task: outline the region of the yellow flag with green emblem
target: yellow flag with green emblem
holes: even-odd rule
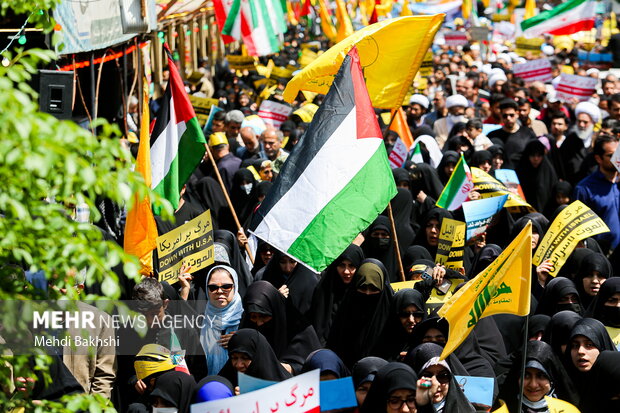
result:
[[[465,339],[481,318],[496,314],[506,313],[524,316],[529,314],[530,308],[531,274],[531,264],[532,254],[531,245],[532,225],[529,221],[527,225],[522,231],[494,262],[464,286],[447,301],[438,312],[439,316],[445,318],[449,324],[449,337],[440,358],[444,359],[456,349]]]

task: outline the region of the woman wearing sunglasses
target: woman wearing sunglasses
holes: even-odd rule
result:
[[[445,360],[439,360],[439,356],[443,349],[440,345],[426,343],[411,350],[407,357],[406,361],[417,373],[420,378],[430,382],[430,386],[425,390],[418,389],[417,400],[419,406],[430,404],[433,408],[432,411],[439,413],[446,413],[457,412],[461,413],[476,412],[475,408],[470,404],[460,387],[455,380],[450,367]]]
[[[201,331],[200,340],[207,358],[208,371],[210,375],[217,374],[228,360],[227,346],[230,339],[239,326],[243,312],[242,301],[238,291],[238,279],[236,271],[231,267],[224,265],[217,265],[210,270],[206,278],[208,301],[205,311],[205,318]]]

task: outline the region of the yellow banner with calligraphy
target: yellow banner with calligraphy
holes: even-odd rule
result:
[[[541,52],[541,47],[544,41],[544,38],[532,38],[518,37],[515,42],[515,52],[520,56],[524,57],[526,56],[531,57],[535,57],[540,56]]]
[[[466,224],[463,222],[451,219],[443,218],[438,243],[436,258],[436,262],[446,266],[448,268],[456,270],[460,270],[463,266],[463,259],[466,228]]]
[[[158,278],[159,281],[166,281],[171,284],[177,282],[180,268],[184,264],[192,267],[189,272],[192,273],[208,266],[214,262],[214,251],[213,230],[210,209],[181,226],[157,238],[158,264],[157,262]]]
[[[432,289],[429,299],[426,301],[427,315],[434,315],[443,304],[452,297],[457,287],[466,280],[458,279],[443,279],[452,282],[448,290],[445,294],[440,291],[436,288]],[[396,292],[402,289],[410,288],[414,288],[415,284],[422,280],[412,280],[408,281],[391,283],[392,289]]]
[[[231,69],[243,71],[244,70],[256,70],[256,62],[253,56],[229,55],[225,57],[229,61],[229,66]]]
[[[207,121],[212,105],[218,106],[219,102],[219,99],[197,97],[189,94],[190,101],[196,113],[199,123],[203,128]]]
[[[509,190],[506,186],[485,172],[478,168],[474,167],[470,167],[473,182],[475,186],[474,190],[480,193],[482,198],[489,198],[508,194],[508,198],[504,206],[507,208],[524,208],[531,212],[535,212],[535,209],[532,207],[516,193]]]
[[[550,226],[541,242],[539,244],[533,259],[533,264],[537,266],[546,260],[550,260],[553,267],[549,274],[555,277],[574,249],[581,240],[599,234],[610,231],[601,218],[588,207],[580,201],[575,201],[566,208],[561,211]]]

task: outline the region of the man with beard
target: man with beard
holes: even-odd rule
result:
[[[581,102],[575,107],[576,123],[576,128],[573,130],[582,141],[585,148],[590,148],[592,144],[592,140],[594,132],[594,125],[598,123],[601,119],[601,113],[599,108],[595,104],[585,101],[587,102]]]
[[[442,90],[436,90],[432,100],[434,111],[429,113],[425,116],[425,122],[433,127],[435,122],[439,119],[444,118],[447,114],[447,109],[445,106],[446,101],[445,98],[445,92]]]
[[[407,122],[411,129],[413,130],[426,124],[425,118],[425,114],[429,107],[430,103],[427,97],[421,94],[413,94],[410,99],[410,104],[406,111],[407,118]]]
[[[499,107],[502,119],[502,128],[491,132],[488,136],[492,141],[497,140],[503,143],[508,159],[508,164],[503,167],[510,167],[514,168],[519,162],[522,153],[526,146],[531,140],[536,139],[534,132],[529,128],[520,126],[518,122],[518,104],[513,100],[507,98],[500,103]]]
[[[593,150],[594,159],[598,165],[598,170],[593,173],[578,183],[574,191],[575,199],[580,200],[592,209],[608,226],[611,231],[595,237],[605,252],[610,249],[615,249],[620,242],[620,190],[617,182],[618,172],[611,161],[611,157],[614,153],[618,145],[618,138],[610,135],[600,135],[596,140]]]
[[[457,94],[451,96],[446,99],[446,107],[448,110],[448,115],[444,118],[436,120],[433,127],[439,147],[442,149],[453,126],[457,123],[461,122],[466,123],[468,120],[465,114],[465,110],[468,106],[468,100],[462,95]]]

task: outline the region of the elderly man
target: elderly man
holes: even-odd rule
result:
[[[598,123],[601,119],[601,113],[599,108],[595,104],[588,102],[581,102],[575,107],[576,123],[576,128],[572,131],[583,141],[584,147],[589,148],[592,146],[592,140],[594,133],[594,125]]]
[[[467,98],[459,94],[450,96],[446,100],[446,107],[448,111],[447,117],[435,121],[433,129],[439,146],[442,149],[453,126],[460,122],[466,123],[468,120],[465,114],[465,110],[468,106]]]
[[[240,134],[241,138],[245,146],[238,148],[235,155],[243,161],[259,159],[263,150],[262,145],[252,127],[247,126],[240,129]]]
[[[261,133],[260,138],[262,144],[264,148],[264,152],[266,156],[272,163],[274,172],[278,173],[285,160],[288,158],[288,153],[282,147],[283,136],[282,132],[270,127]]]
[[[243,146],[243,143],[239,135],[241,125],[245,118],[242,112],[238,110],[232,110],[226,114],[224,123],[225,125],[225,132],[231,152],[235,153],[238,148]]]
[[[617,181],[618,172],[612,163],[611,158],[618,146],[618,140],[615,136],[607,135],[600,135],[596,140],[593,149],[594,158],[598,166],[596,171],[578,183],[574,191],[575,199],[580,200],[590,207],[607,225],[611,231],[595,237],[605,252],[610,249],[615,249],[620,242],[620,192]]]
[[[434,111],[433,111],[425,116],[425,122],[432,127],[437,120],[443,118],[447,115],[447,110],[445,106],[446,101],[445,98],[445,92],[442,90],[436,90],[432,100]]]
[[[420,127],[426,124],[425,119],[425,115],[429,107],[430,103],[427,97],[421,94],[415,94],[411,96],[409,106],[406,111],[408,125],[413,129]]]

